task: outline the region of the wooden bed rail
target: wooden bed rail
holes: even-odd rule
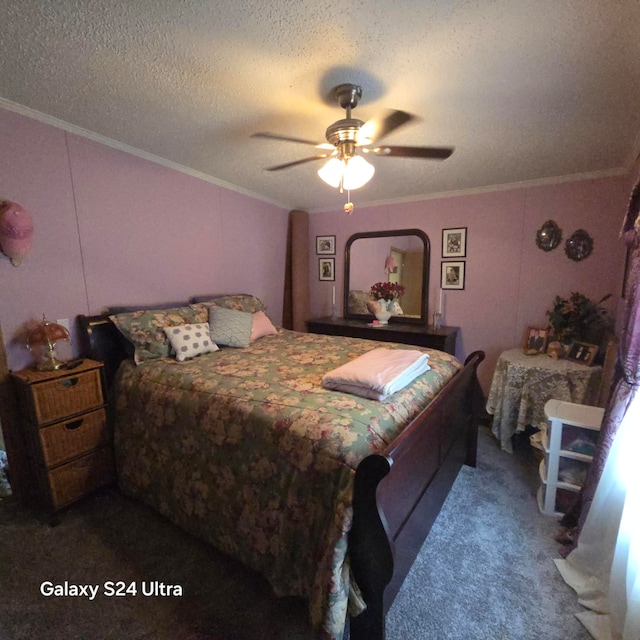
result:
[[[353,501],[353,524],[349,536],[349,554],[352,572],[367,604],[367,610],[350,620],[350,640],[381,640],[385,639],[384,618],[404,580],[435,520],[463,463],[475,467],[477,444],[477,428],[482,404],[482,394],[476,375],[478,365],[484,360],[484,352],[476,351],[467,358],[464,367],[433,401],[392,444],[386,452],[369,456],[360,463],[356,471]]]

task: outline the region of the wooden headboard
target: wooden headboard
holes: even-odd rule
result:
[[[79,315],[78,320],[81,356],[104,362],[104,371],[108,395],[110,395],[115,374],[122,361],[133,356],[133,347],[120,332],[107,315],[97,315],[91,316]]]
[[[77,319],[79,330],[80,356],[104,362],[104,371],[108,393],[110,394],[114,377],[121,362],[128,358],[133,358],[133,345],[125,338],[111,321],[109,315],[142,310],[156,310],[173,308],[210,300],[228,295],[252,295],[250,294],[222,294],[218,293],[191,297],[188,301],[181,301],[150,305],[149,304],[118,306],[107,307],[105,313],[100,315],[79,315]]]

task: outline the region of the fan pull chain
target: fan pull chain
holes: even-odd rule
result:
[[[353,204],[350,200],[350,190],[347,190],[347,201],[345,205],[344,206],[344,210],[347,215],[349,215],[353,212],[354,208]]]

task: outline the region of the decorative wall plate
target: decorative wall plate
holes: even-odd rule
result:
[[[593,240],[586,231],[578,228],[566,242],[565,247],[565,254],[571,259],[575,261],[580,261],[588,257],[591,253],[593,249]]]
[[[561,241],[562,237],[562,231],[558,226],[554,220],[547,220],[537,232],[536,237],[536,243],[539,248],[545,251],[550,251],[557,247]]]

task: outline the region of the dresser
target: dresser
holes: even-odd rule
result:
[[[391,321],[386,325],[378,325],[372,326],[364,320],[358,320],[329,316],[306,321],[308,331],[314,333],[354,337],[389,342],[397,342],[440,350],[455,355],[456,343],[459,328],[444,326],[438,329],[425,325]]]
[[[85,358],[79,365],[70,370],[42,371],[27,369],[12,373],[18,396],[21,427],[29,446],[30,474],[33,479],[32,497],[37,505],[53,513],[97,489],[113,482],[115,478],[111,438],[104,401],[102,363]]]

